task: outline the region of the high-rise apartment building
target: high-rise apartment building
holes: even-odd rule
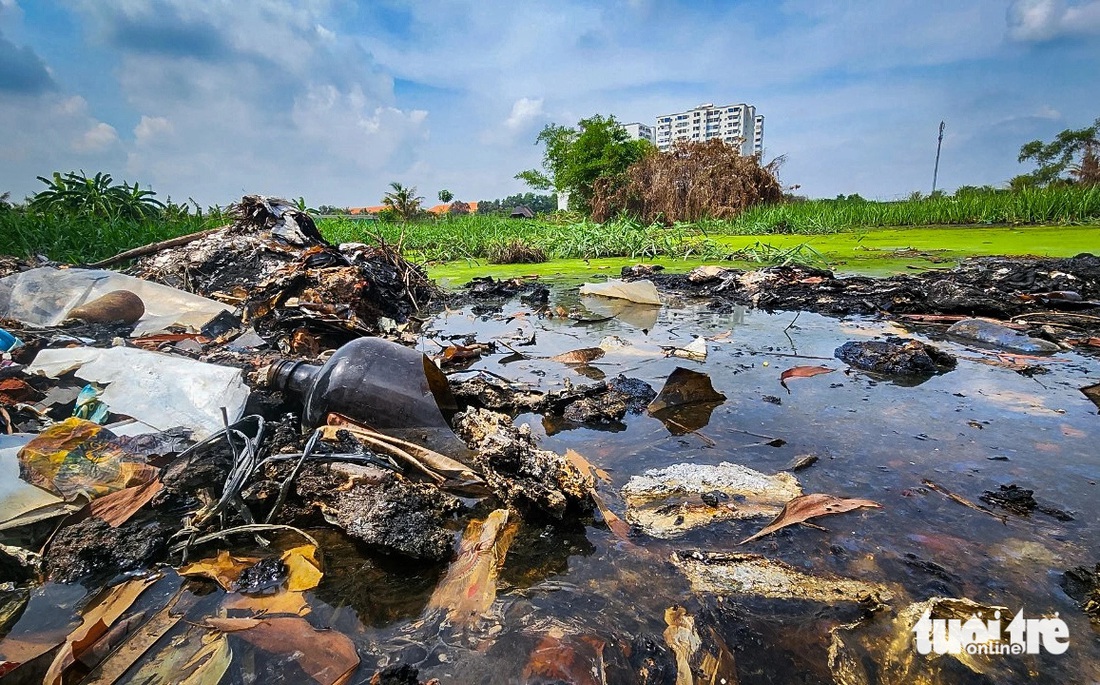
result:
[[[635,122],[622,125],[630,138],[635,140],[642,139],[647,140],[651,143],[656,143],[653,127],[643,124]]]
[[[755,107],[744,103],[719,106],[707,103],[687,111],[659,116],[656,121],[655,143],[661,151],[669,150],[675,140],[686,140],[700,142],[717,138],[734,145],[740,145],[742,154],[746,156],[763,153],[763,115],[757,115]]]

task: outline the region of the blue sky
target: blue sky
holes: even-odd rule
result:
[[[754,104],[765,117],[765,159],[785,154],[782,181],[815,198],[853,193],[888,199],[930,189],[938,123],[946,120],[939,186],[999,184],[1028,169],[1015,161],[1020,144],[1091,124],[1100,114],[1100,0],[880,0],[876,2],[662,0],[377,2],[245,0],[0,0],[0,189],[19,199],[43,187],[34,177],[60,170],[105,171],[177,199],[224,205],[247,192],[303,197],[312,205],[376,205],[391,180],[415,186],[431,200],[445,187],[464,200],[490,199],[526,190],[513,174],[540,163],[535,137],[546,123],[572,124],[594,112],[642,122],[705,102]]]

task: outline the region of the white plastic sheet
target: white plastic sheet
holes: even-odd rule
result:
[[[127,290],[139,296],[145,305],[145,313],[138,322],[132,335],[136,336],[163,331],[167,327],[175,325],[197,331],[222,311],[232,311],[232,307],[194,294],[111,271],[83,269],[59,269],[44,267],[19,273],[0,279],[0,318],[10,318],[29,325],[42,326],[55,326],[65,320],[72,309],[114,290]]]
[[[581,285],[580,295],[594,295],[625,300],[639,304],[652,305],[661,305],[657,290],[652,281],[642,280],[628,282],[618,279],[612,279],[602,283],[593,283]]]
[[[193,430],[195,438],[200,440],[223,428],[221,408],[225,406],[230,424],[242,416],[249,394],[241,370],[195,361],[187,358],[124,347],[98,348],[43,349],[26,371],[54,378],[72,370],[79,379],[108,385],[100,398],[114,413],[127,415],[159,430],[182,426]]]

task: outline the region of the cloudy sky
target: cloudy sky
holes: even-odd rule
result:
[[[467,200],[495,198],[525,189],[513,174],[540,163],[535,137],[545,123],[571,124],[594,113],[613,114],[622,122],[646,121],[705,102],[754,104],[765,117],[765,158],[787,155],[781,178],[814,198],[852,192],[885,199],[930,189],[938,123],[947,121],[939,186],[998,184],[1027,169],[1015,161],[1021,143],[1091,124],[1100,111],[1100,0],[879,0],[875,2],[668,0],[455,0],[444,2],[284,0],[0,0],[0,189],[18,199],[43,187],[34,177],[62,170],[108,171],[118,180],[137,181],[175,199],[223,204],[251,192],[306,198],[311,205],[376,205],[390,180],[414,185],[431,200],[442,187]]]

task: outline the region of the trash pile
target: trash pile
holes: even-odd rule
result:
[[[764,310],[811,311],[829,315],[880,314],[931,324],[953,324],[976,317],[1000,320],[1046,340],[1051,345],[1100,348],[1100,320],[1095,316],[1100,307],[1100,257],[1086,253],[1071,258],[989,257],[968,258],[952,269],[934,269],[914,275],[904,274],[883,278],[857,276],[841,277],[827,270],[796,265],[778,266],[749,271],[704,265],[687,274],[646,273],[635,267],[623,267],[624,280],[643,278],[651,279],[664,291],[711,299],[713,307],[720,308],[736,304],[753,306]],[[956,332],[980,340],[985,336],[1002,339],[1005,333],[978,331],[968,324]],[[1026,349],[1015,350],[1026,353],[1052,351],[1029,344]]]
[[[309,216],[283,200],[247,195],[234,209],[238,220],[222,229],[147,247],[126,274],[102,269],[10,264],[0,286],[0,616],[0,672],[48,682],[156,680],[217,682],[239,650],[238,635],[256,652],[288,658],[314,682],[345,682],[361,663],[348,637],[318,631],[303,617],[311,610],[303,596],[325,576],[326,551],[314,536],[318,530],[336,530],[379,554],[443,565],[456,555],[456,532],[466,526],[483,550],[506,544],[519,515],[532,522],[584,514],[593,507],[584,473],[568,458],[542,449],[507,416],[477,409],[460,415],[447,378],[430,358],[400,342],[415,341],[422,313],[439,294],[423,272],[384,245],[326,243]],[[457,596],[472,601],[465,569],[438,589],[435,605],[453,612]],[[60,625],[50,629],[16,620],[52,606]],[[55,605],[58,585],[75,584],[67,604]],[[210,602],[203,582],[222,588],[220,608]],[[320,656],[302,658],[300,646],[324,645]],[[74,612],[83,618],[75,630],[68,622]],[[501,507],[483,520],[485,504]]]
[[[733,331],[653,342],[608,335],[583,347],[540,354],[533,318],[587,330],[611,320],[649,334],[670,292],[713,298],[715,302],[923,315],[917,322],[953,324],[944,335],[1014,352],[1012,363],[1098,340],[1086,312],[1100,295],[1100,260],[1091,257],[1010,268],[1001,262],[966,263],[949,286],[932,274],[873,282],[788,266],[748,273],[708,266],[680,278],[633,266],[620,279],[581,287],[575,309],[550,305],[550,290],[535,281],[478,279],[452,304],[470,304],[465,320],[513,329],[484,341],[475,333],[444,334],[422,325],[438,292],[421,270],[383,244],[328,244],[307,215],[282,199],[245,196],[231,226],[124,253],[128,272],[0,262],[0,377],[0,676],[53,683],[201,682],[420,683],[417,666],[446,664],[456,646],[478,655],[529,655],[513,675],[534,682],[605,682],[636,676],[647,682],[728,682],[772,665],[765,640],[738,611],[765,613],[771,601],[820,607],[822,652],[829,649],[828,675],[842,683],[930,681],[941,674],[1015,674],[1015,670],[961,657],[917,661],[896,646],[926,609],[938,616],[971,608],[969,600],[913,595],[897,583],[871,580],[872,571],[824,572],[739,547],[777,550],[824,517],[880,516],[879,501],[815,492],[803,472],[819,459],[809,454],[768,473],[730,461],[750,449],[782,448],[784,438],[730,428],[717,440],[704,433],[719,407],[730,408],[703,365],[736,375],[756,366],[712,361],[716,346],[728,343]],[[548,450],[520,414],[539,416],[546,435],[582,428],[614,433],[643,418],[661,439],[725,450],[711,465],[686,456],[617,479],[574,449]],[[957,358],[929,343],[891,337],[844,343],[824,365],[791,365],[769,380],[783,389],[840,371],[920,382],[954,371]],[[654,568],[675,575],[682,594],[671,607],[663,596],[653,625],[594,634],[577,622],[539,614],[539,592],[576,593],[593,615],[635,596]],[[382,642],[323,594],[326,582],[356,562],[337,592],[383,595],[378,566],[401,568],[404,611],[377,620],[401,628]],[[628,567],[619,579],[587,579],[595,588],[540,582],[565,571],[570,557],[590,554],[587,527],[599,527]],[[981,500],[1020,517],[1040,512],[1061,522],[1074,518],[1016,485],[1002,486]],[[548,365],[585,380],[546,390],[473,365],[490,355],[546,375]],[[1095,618],[1098,573],[1083,566],[1066,572],[1066,592]],[[746,530],[728,541],[737,551],[708,549],[701,536],[740,523]],[[1003,515],[927,481],[925,491],[1006,521]],[[986,304],[962,310],[944,303],[978,291]],[[455,683],[486,680],[471,666],[455,663]],[[780,674],[797,674],[804,667],[781,652]],[[1025,318],[1037,307],[1079,319]],[[664,365],[660,376],[635,373],[650,360]],[[997,311],[1007,322],[970,319]],[[604,374],[606,360],[615,359],[620,373]],[[525,309],[503,312],[515,297]],[[501,587],[518,591],[497,602]]]

